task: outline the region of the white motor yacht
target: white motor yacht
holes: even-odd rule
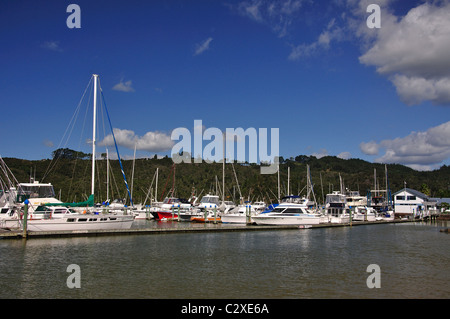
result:
[[[312,225],[320,223],[320,215],[309,209],[310,201],[304,198],[300,198],[299,196],[288,196],[283,198],[280,204],[272,209],[267,210],[251,218],[259,225]]]

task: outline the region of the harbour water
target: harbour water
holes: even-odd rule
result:
[[[74,298],[153,299],[305,299],[329,298],[364,299],[372,298],[391,299],[448,299],[450,295],[450,234],[438,231],[447,226],[446,222],[430,223],[411,223],[370,225],[311,229],[193,233],[182,233],[93,237],[49,238],[22,240],[0,240],[0,299],[59,298],[70,299]],[[372,273],[367,271],[369,265],[379,265],[379,288],[369,288],[367,282]],[[80,288],[68,288],[68,278],[73,274],[68,269],[69,265],[78,265]],[[143,221],[140,226],[147,227],[155,221]],[[164,227],[172,227],[170,222]]]

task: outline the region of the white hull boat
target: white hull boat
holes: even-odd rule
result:
[[[136,220],[143,220],[152,219],[153,217],[149,212],[145,211],[134,211],[133,214]]]
[[[258,215],[253,217],[254,222],[259,225],[312,225],[319,224],[321,220],[321,216],[308,209],[310,205],[309,201],[303,198],[296,196],[289,196],[284,198],[280,204],[274,208],[263,212]]]
[[[347,204],[346,195],[336,191],[330,194],[327,194],[326,199],[326,214],[330,223],[350,223],[350,210]]]
[[[250,223],[254,223],[253,217],[257,215],[257,211],[252,207],[254,206],[244,206],[240,205],[240,206],[234,208],[227,213],[225,213],[221,214],[221,217],[222,223],[245,224]]]
[[[364,207],[355,207],[354,211],[352,213],[352,220],[355,221],[376,221],[376,215],[374,210],[370,208]]]
[[[33,208],[38,204],[29,200],[35,197],[40,198],[40,204],[47,206],[57,206],[76,207],[87,212],[92,209],[94,205],[95,175],[95,161],[96,129],[97,89],[98,75],[94,74],[93,79],[94,88],[93,91],[94,95],[93,104],[93,126],[92,149],[92,167],[91,194],[86,202],[76,203],[64,203],[55,200],[51,201],[47,201],[48,197],[52,198],[54,194],[52,185],[42,185],[37,183],[29,184],[22,184],[19,190],[19,195],[23,194],[30,198],[23,201],[25,205],[29,205],[27,215],[30,216],[35,213],[40,215],[41,219],[26,219],[26,230],[31,232],[36,231],[81,231],[111,229],[130,229],[134,220],[134,215],[116,214],[88,213],[82,214],[78,213],[74,214],[70,209],[57,215],[55,211],[51,211],[48,217],[46,216],[50,208],[42,210],[42,213],[38,211],[34,212]],[[39,194],[34,196],[33,192],[37,190]],[[41,202],[43,197],[45,203]],[[131,197],[129,192],[130,200],[131,202]],[[23,228],[25,225],[21,223]]]
[[[329,218],[329,222],[332,223],[340,224],[343,223],[349,223],[350,221],[350,216],[348,215],[341,215],[339,216],[330,216]]]
[[[71,215],[63,218],[51,219],[27,220],[27,231],[82,231],[93,230],[116,229],[130,229],[134,220],[134,216],[130,215],[107,215],[85,214],[71,214]]]
[[[267,213],[252,217],[253,219],[258,225],[314,225],[319,224],[320,220],[319,216],[315,214],[302,213],[298,214],[291,214],[287,213],[283,214],[275,213]]]

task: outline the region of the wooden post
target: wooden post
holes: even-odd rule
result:
[[[27,228],[28,210],[28,206],[29,202],[27,198],[24,202],[25,206],[24,207],[23,224],[23,238],[27,238]]]
[[[349,215],[350,219],[349,217],[350,221],[350,226],[352,226],[352,211],[350,208],[349,212],[350,210],[350,217]]]

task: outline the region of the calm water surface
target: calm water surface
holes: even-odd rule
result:
[[[446,298],[450,298],[450,234],[439,232],[446,224],[407,223],[315,229],[214,233],[188,233],[78,238],[15,240],[0,240],[0,298],[227,298],[275,298]],[[68,276],[67,267],[72,264],[79,265],[81,274],[81,288],[68,289],[66,282]],[[370,264],[378,264],[381,270],[381,288],[368,289],[366,282],[371,273],[366,272]]]

